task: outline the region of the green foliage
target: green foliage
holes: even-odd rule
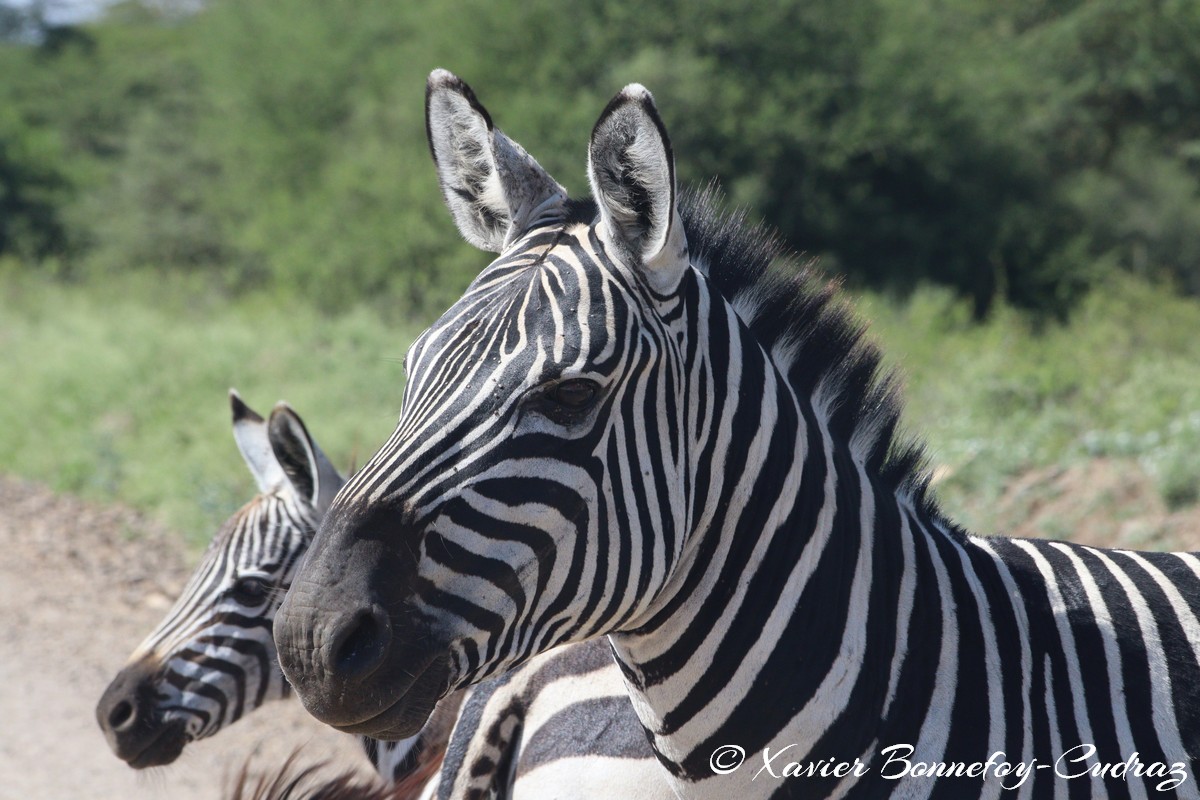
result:
[[[176,67],[176,74],[162,79],[154,105],[126,121],[123,139],[122,169],[81,201],[78,215],[89,221],[92,244],[89,260],[92,271],[103,274],[134,268],[170,265],[177,270],[220,268],[229,261],[231,245],[226,240],[225,216],[213,198],[219,195],[222,164],[207,149],[196,133],[201,112],[195,99],[182,88],[190,77],[187,67]]]
[[[905,417],[909,428],[925,440],[941,477],[937,490],[956,516],[982,532],[994,530],[992,519],[963,513],[966,506],[990,507],[1013,476],[1036,467],[1070,464],[1097,457],[1136,458],[1153,478],[1170,506],[1191,505],[1200,490],[1200,340],[1192,334],[1200,328],[1200,304],[1118,273],[1089,295],[1068,323],[1037,327],[1013,311],[1001,308],[984,324],[970,324],[970,308],[944,291],[921,290],[901,305],[873,294],[863,306],[886,353],[907,378]]]
[[[86,28],[25,27],[8,15],[9,45],[0,45],[0,251],[34,262],[52,257],[62,273],[105,275],[132,267],[210,272],[232,291],[269,288],[342,310],[366,298],[394,311],[428,314],[456,295],[484,259],[463,249],[441,209],[423,138],[423,78],[434,65],[452,68],[471,81],[505,128],[578,195],[584,193],[584,143],[600,107],[624,82],[639,80],[654,89],[676,144],[681,177],[696,183],[719,177],[735,203],[749,207],[853,284],[903,292],[934,282],[970,299],[977,319],[999,300],[1059,319],[1114,267],[1170,282],[1186,292],[1200,293],[1200,18],[1194,0],[1101,0],[999,4],[975,0],[790,0],[768,6],[712,0],[647,4],[624,0],[586,0],[566,6],[546,0],[470,0],[420,5],[368,0],[347,10],[318,0],[214,1],[188,17],[128,2]]]
[[[61,252],[65,247],[66,231],[61,211],[68,182],[57,170],[58,142],[53,132],[24,126],[13,111],[0,105],[0,253],[11,252],[32,260],[45,258]]]
[[[234,386],[262,413],[281,397],[298,409],[333,462],[346,471],[364,463],[393,428],[403,387],[400,360],[417,328],[393,324],[363,306],[333,316],[256,291],[234,298],[195,275],[152,280],[147,272],[115,279],[106,286],[68,286],[0,262],[0,380],[7,388],[0,410],[0,467],[104,502],[116,498],[154,512],[200,544],[254,489],[230,439],[226,388]],[[1200,304],[1119,276],[1090,295],[1069,323],[1035,330],[1026,316],[1001,308],[984,324],[971,323],[971,304],[944,290],[919,290],[902,303],[870,293],[858,304],[887,357],[906,377],[906,427],[926,442],[939,479],[935,489],[952,517],[983,533],[998,530],[989,510],[1013,477],[1037,467],[1068,466],[1099,457],[1139,461],[1171,507],[1195,504],[1200,487],[1200,342]]]
[[[227,388],[236,387],[250,405],[265,414],[278,399],[286,399],[305,417],[322,447],[343,471],[362,464],[392,430],[404,381],[399,361],[415,331],[409,326],[392,327],[364,308],[330,319],[305,306],[290,306],[254,292],[232,301],[203,280],[180,276],[153,279],[144,273],[121,277],[103,288],[66,286],[36,276],[16,274],[11,265],[0,282],[0,378],[7,390],[0,406],[0,469],[43,481],[58,489],[105,501],[116,499],[154,511],[198,545],[208,541],[216,525],[253,494],[253,485],[230,436]]]
[[[1191,295],[1200,296],[1200,174],[1177,154],[1165,153],[1148,140],[1134,139],[1114,150],[1109,168],[1104,170],[1094,168],[1081,171],[1068,185],[1069,196],[1089,223],[1090,240],[1097,256],[1111,259],[1127,270],[1153,280],[1165,280]],[[1200,150],[1188,155],[1189,162],[1200,158]]]
[[[1195,224],[1200,194],[1200,9],[1193,0],[1095,0],[1071,4],[1065,13],[1044,15],[1020,35],[1018,54],[1028,66],[1024,102],[1028,126],[1037,142],[1046,142],[1047,166],[1065,199],[1077,213],[1089,256],[1153,278],[1165,278],[1191,294],[1200,293],[1200,230]]]

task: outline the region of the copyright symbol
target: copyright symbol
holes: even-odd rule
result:
[[[714,750],[710,758],[710,768],[716,774],[728,774],[738,769],[744,761],[745,751],[742,747],[735,745],[721,745]]]

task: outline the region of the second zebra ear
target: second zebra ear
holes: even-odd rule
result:
[[[271,449],[288,481],[296,492],[316,509],[323,512],[329,506],[344,480],[311,437],[299,415],[287,403],[280,402],[272,411],[268,423],[268,437]]]
[[[494,128],[490,117],[467,84],[446,70],[435,70],[428,78],[426,97],[426,130],[442,193],[460,232],[467,241],[486,251],[501,252],[543,215],[557,208],[566,198],[566,192],[522,147]]]
[[[233,432],[236,444],[262,493],[270,493],[280,487],[287,478],[272,451],[268,438],[267,423],[258,413],[245,404],[235,389],[230,389],[229,395],[231,407]]]
[[[676,207],[676,189],[673,154],[669,138],[650,93],[640,84],[631,84],[615,97],[604,110],[594,128],[589,146],[588,170],[590,184],[600,210],[603,233],[642,273],[655,292],[666,296],[676,289],[689,262],[686,235]]]

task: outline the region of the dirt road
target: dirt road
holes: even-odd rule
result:
[[[229,776],[253,754],[255,766],[265,769],[281,763],[295,748],[303,746],[303,760],[335,759],[340,768],[366,764],[353,741],[313,721],[295,701],[281,701],[242,721],[215,738],[190,744],[177,764],[148,772],[135,772],[111,754],[93,716],[94,705],[131,650],[158,621],[182,585],[188,570],[177,540],[127,509],[89,505],[73,498],[58,496],[36,485],[0,476],[0,800],[69,800],[80,797],[121,800],[209,800],[222,797]]]

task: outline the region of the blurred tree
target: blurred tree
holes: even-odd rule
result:
[[[6,158],[21,201],[23,241],[36,241],[29,219],[54,220],[81,270],[105,271],[135,264],[215,272],[232,288],[266,284],[336,309],[368,297],[404,312],[434,309],[458,293],[483,260],[459,244],[443,213],[423,138],[422,79],[433,66],[452,68],[473,84],[503,126],[577,195],[586,191],[584,145],[598,110],[621,84],[637,80],[654,90],[676,144],[680,174],[688,182],[722,181],[731,199],[777,227],[790,242],[856,283],[905,291],[927,281],[942,284],[971,299],[977,317],[1002,301],[1048,316],[1062,316],[1105,271],[1117,266],[1200,292],[1200,48],[1197,0],[957,0],[779,0],[768,5],[722,0],[671,0],[649,5],[628,0],[469,0],[421,5],[365,0],[351,12],[320,0],[213,1],[201,7],[183,1],[115,6],[101,23],[45,35],[34,44],[0,46],[0,105],[8,109]]]
[[[61,214],[63,199],[68,187],[65,179],[55,168],[57,150],[54,135],[26,127],[13,111],[0,106],[0,255],[11,254],[32,261],[61,253],[65,248],[67,234]]]

